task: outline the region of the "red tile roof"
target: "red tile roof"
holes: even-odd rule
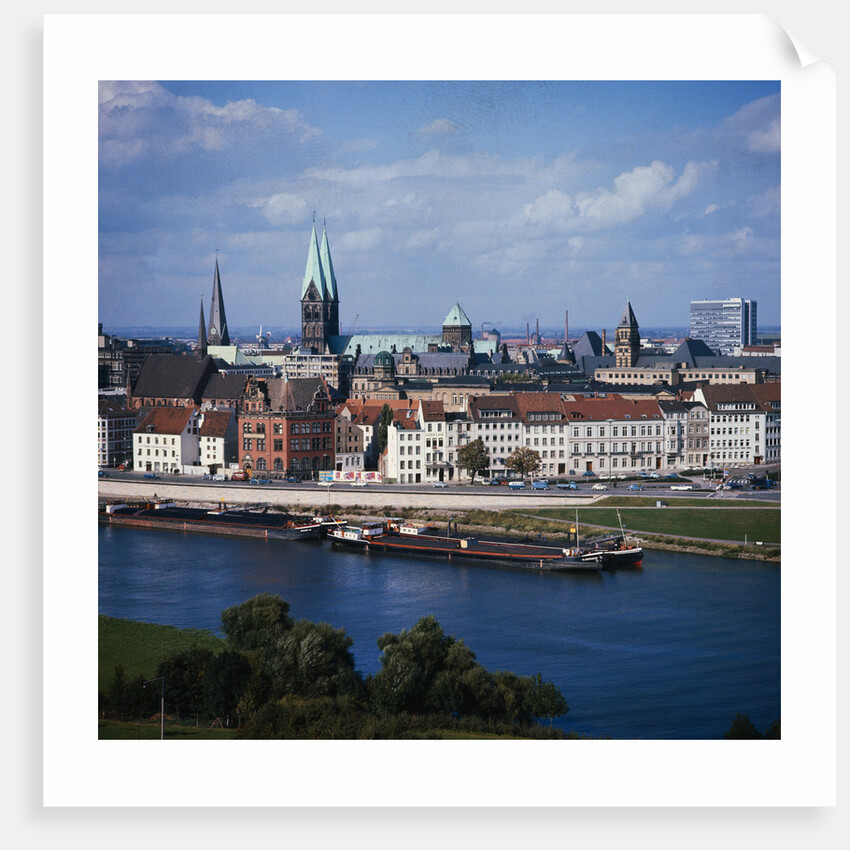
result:
[[[178,435],[183,432],[193,414],[198,410],[194,407],[163,407],[155,407],[136,429],[133,433],[148,433]]]

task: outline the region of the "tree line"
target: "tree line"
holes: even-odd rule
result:
[[[222,612],[224,650],[218,653],[198,645],[172,652],[161,659],[155,677],[164,677],[166,715],[211,717],[239,727],[240,738],[363,738],[436,737],[448,730],[461,733],[489,733],[522,737],[566,737],[552,723],[569,709],[558,687],[541,676],[521,676],[510,672],[486,670],[462,640],[446,634],[433,615],[421,618],[413,627],[378,639],[381,667],[377,674],[365,676],[355,668],[351,637],[328,624],[292,619],[287,601],[266,592]],[[144,676],[128,679],[119,665],[109,687],[99,696],[102,714],[129,719],[155,714],[160,708],[160,686],[143,688]]]

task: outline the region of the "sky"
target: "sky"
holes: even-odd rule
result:
[[[760,328],[780,324],[780,87],[778,82],[374,82],[128,81],[99,83],[99,318],[106,330],[117,327],[197,325],[201,299],[207,317],[217,256],[230,327],[296,327],[313,217],[320,237],[325,222],[340,296],[340,329],[437,327],[457,300],[475,327],[534,327],[563,329],[566,310],[571,329],[614,329],[628,299],[642,328],[688,327],[690,300],[741,297],[757,300]]]

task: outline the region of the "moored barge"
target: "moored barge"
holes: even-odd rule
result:
[[[201,508],[177,507],[174,502],[166,500],[156,500],[137,503],[124,503],[108,505],[99,514],[100,521],[111,525],[234,536],[281,540],[299,540],[319,538],[329,527],[336,527],[336,522],[324,517],[298,518],[270,511],[264,506],[259,510],[254,506],[232,508],[222,507],[210,510]]]
[[[597,572],[602,569],[601,557],[586,558],[580,549],[535,544],[485,540],[473,537],[455,537],[432,534],[432,529],[411,525],[374,522],[348,525],[328,531],[328,536],[333,544],[371,551],[439,558],[449,560],[474,561],[536,570],[564,572],[568,571]]]

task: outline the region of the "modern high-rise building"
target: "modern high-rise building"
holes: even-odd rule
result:
[[[690,337],[704,342],[712,349],[722,354],[732,354],[737,347],[756,344],[757,334],[757,302],[740,298],[732,298],[723,300],[690,301]]]

